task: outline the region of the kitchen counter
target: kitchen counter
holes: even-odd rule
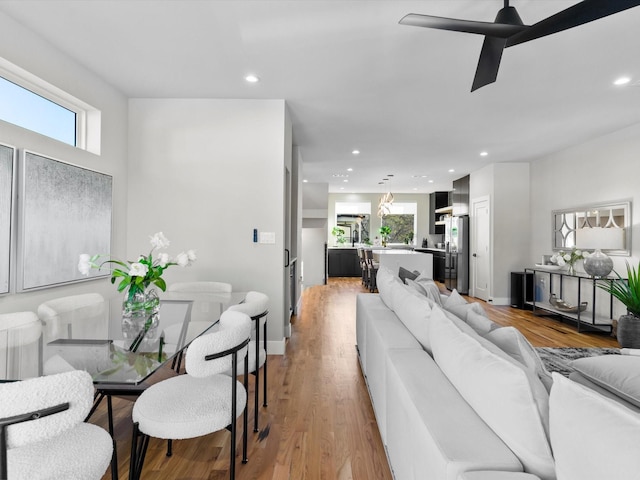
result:
[[[380,266],[389,268],[394,274],[398,274],[399,266],[411,271],[417,271],[426,276],[432,278],[433,272],[433,254],[428,252],[420,252],[412,250],[394,249],[376,249],[375,246],[372,250],[374,259],[379,262]]]
[[[436,252],[440,252],[444,253],[446,249],[442,248],[434,248],[428,247],[426,248],[415,248],[414,250],[418,252],[429,253]]]

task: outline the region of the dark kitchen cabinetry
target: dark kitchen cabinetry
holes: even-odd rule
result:
[[[434,280],[444,283],[445,279],[445,252],[435,251],[431,251],[433,258],[433,276]]]
[[[458,179],[453,182],[453,188],[452,197],[453,215],[459,216],[460,215],[469,215],[469,205],[470,183],[470,176],[468,175]]]
[[[330,248],[328,251],[328,277],[360,277],[362,273],[359,260],[357,253],[357,249],[353,248]]]
[[[439,219],[443,216],[450,215],[452,212],[452,203],[451,192],[434,192],[430,194],[429,234],[444,234],[445,228],[445,223]]]

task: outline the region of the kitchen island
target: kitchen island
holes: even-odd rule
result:
[[[386,248],[372,247],[374,260],[380,264],[380,267],[387,267],[396,275],[400,267],[404,268],[411,271],[417,271],[426,276],[433,278],[433,254],[411,250],[403,249]]]

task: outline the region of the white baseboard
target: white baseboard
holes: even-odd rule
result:
[[[282,340],[276,341],[267,341],[267,351],[269,355],[283,355],[285,352],[286,342],[284,338]]]

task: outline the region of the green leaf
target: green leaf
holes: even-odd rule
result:
[[[157,278],[153,283],[157,286],[163,291],[167,290],[166,289],[166,285],[165,281],[161,278]]]

